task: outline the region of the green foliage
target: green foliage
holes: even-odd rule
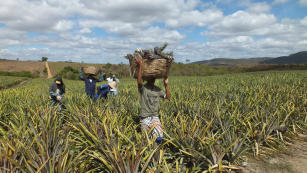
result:
[[[262,71],[277,70],[281,71],[279,70],[307,70],[307,64],[283,64],[279,65],[261,65],[248,67],[242,68],[244,72],[249,72]]]
[[[50,106],[48,91],[52,79],[33,79],[24,86],[14,89],[0,91],[0,97],[3,101],[0,105],[0,156],[1,160],[0,171],[23,172],[145,172],[149,170],[157,172],[178,172],[225,171],[241,161],[241,157],[245,155],[262,155],[276,151],[290,142],[297,132],[305,130],[307,126],[306,109],[303,103],[307,96],[307,90],[306,71],[264,73],[264,72],[203,77],[170,77],[169,86],[172,96],[170,101],[161,101],[161,108],[159,113],[165,134],[165,141],[163,145],[155,146],[154,139],[150,139],[147,133],[139,132],[139,96],[136,81],[132,79],[121,79],[118,98],[112,97],[105,101],[92,102],[84,93],[84,83],[80,81],[65,80],[67,91],[65,97],[67,109],[61,113],[56,112],[57,108]],[[162,81],[157,79],[157,85],[163,87]]]
[[[236,68],[221,66],[215,67],[217,66],[209,66],[198,64],[187,64],[177,63],[173,63],[171,67],[170,74],[170,76],[206,76],[217,75],[234,73],[243,72],[243,70]]]
[[[78,70],[75,69],[70,66],[65,66],[67,67],[63,67],[65,68],[56,75],[58,76],[62,76],[64,78],[72,80],[78,80]]]
[[[38,71],[34,71],[34,73],[33,71],[31,75],[32,77],[33,78],[38,78],[40,76],[40,72]]]
[[[45,67],[43,71],[44,74],[47,74],[47,68]]]
[[[41,60],[42,62],[46,62],[48,59],[48,57],[42,57]]]
[[[170,76],[196,76],[194,75],[201,76],[207,76],[216,75],[229,74],[238,73],[251,72],[264,71],[268,71],[279,70],[277,71],[286,70],[307,70],[307,64],[297,64],[285,65],[287,64],[279,65],[267,65],[245,66],[211,66],[199,64],[191,64],[173,63],[171,67],[170,74]]]
[[[112,66],[112,64],[108,63],[105,65],[105,68],[109,70]]]
[[[35,78],[39,77],[39,73],[40,72],[36,71],[32,73],[29,71],[14,72],[0,71],[0,76],[11,76],[22,77]]]
[[[5,76],[0,76],[0,89],[8,88],[12,86],[16,85],[23,81],[27,79],[28,78],[23,77],[19,77]]]
[[[172,63],[170,71],[169,76],[208,76],[228,74],[241,73],[247,72],[268,71],[272,71],[301,70],[307,70],[307,64],[303,64],[279,65],[268,65],[246,66],[211,66],[199,64],[194,64]],[[58,63],[54,62],[50,62],[49,65],[53,74],[59,74],[65,67],[69,66],[75,70],[79,70],[82,65],[83,67],[90,66],[94,66],[101,70],[108,75],[111,72],[117,72],[118,76],[122,78],[125,77],[130,77],[130,70],[129,65],[125,64],[109,64],[111,63],[103,64],[91,64],[69,63],[63,63],[65,62]],[[73,77],[67,79],[75,79]]]

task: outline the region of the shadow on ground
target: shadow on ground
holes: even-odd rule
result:
[[[263,159],[259,160],[253,159],[249,159],[246,166],[244,167],[243,168],[242,173],[307,173],[307,133],[303,134],[300,134],[298,140],[294,142],[295,143],[291,145],[284,151],[268,158]]]

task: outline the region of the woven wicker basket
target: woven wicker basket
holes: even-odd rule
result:
[[[167,77],[173,60],[171,59],[167,59],[161,58],[159,59],[142,59],[143,64],[142,73],[142,77],[144,80],[152,78],[157,78],[155,79]],[[135,78],[137,78],[138,67],[135,58],[129,58],[130,68],[130,75],[134,77]]]
[[[96,67],[92,66],[88,66],[90,67],[85,67],[84,69],[84,73],[87,74],[97,75],[98,71]]]

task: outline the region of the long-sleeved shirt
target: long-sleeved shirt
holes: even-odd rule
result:
[[[83,71],[81,69],[79,73],[79,78],[85,82],[85,90],[86,94],[90,96],[90,97],[94,97],[95,95],[95,91],[96,83],[105,80],[105,74],[102,74],[100,78],[98,79],[93,78],[95,79],[93,79],[85,78],[82,74]]]
[[[53,98],[58,96],[63,97],[64,97],[65,93],[61,93],[59,89],[55,90],[57,91],[49,90],[50,97],[51,96]]]
[[[98,87],[97,88],[97,94],[95,96],[95,100],[99,98],[100,97],[104,99],[106,99],[109,92],[110,87],[109,86],[108,84],[104,84]]]
[[[56,84],[52,83],[50,87],[49,92],[50,95],[52,100],[57,101],[56,97],[59,96],[62,98],[64,97],[65,93],[64,91],[59,88],[58,87]]]

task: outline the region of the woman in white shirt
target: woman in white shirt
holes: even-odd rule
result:
[[[118,78],[116,77],[116,73],[112,72],[110,77],[106,79],[108,82],[109,87],[110,85],[110,96],[114,96],[113,95],[117,96],[118,94],[118,85],[120,82]]]

